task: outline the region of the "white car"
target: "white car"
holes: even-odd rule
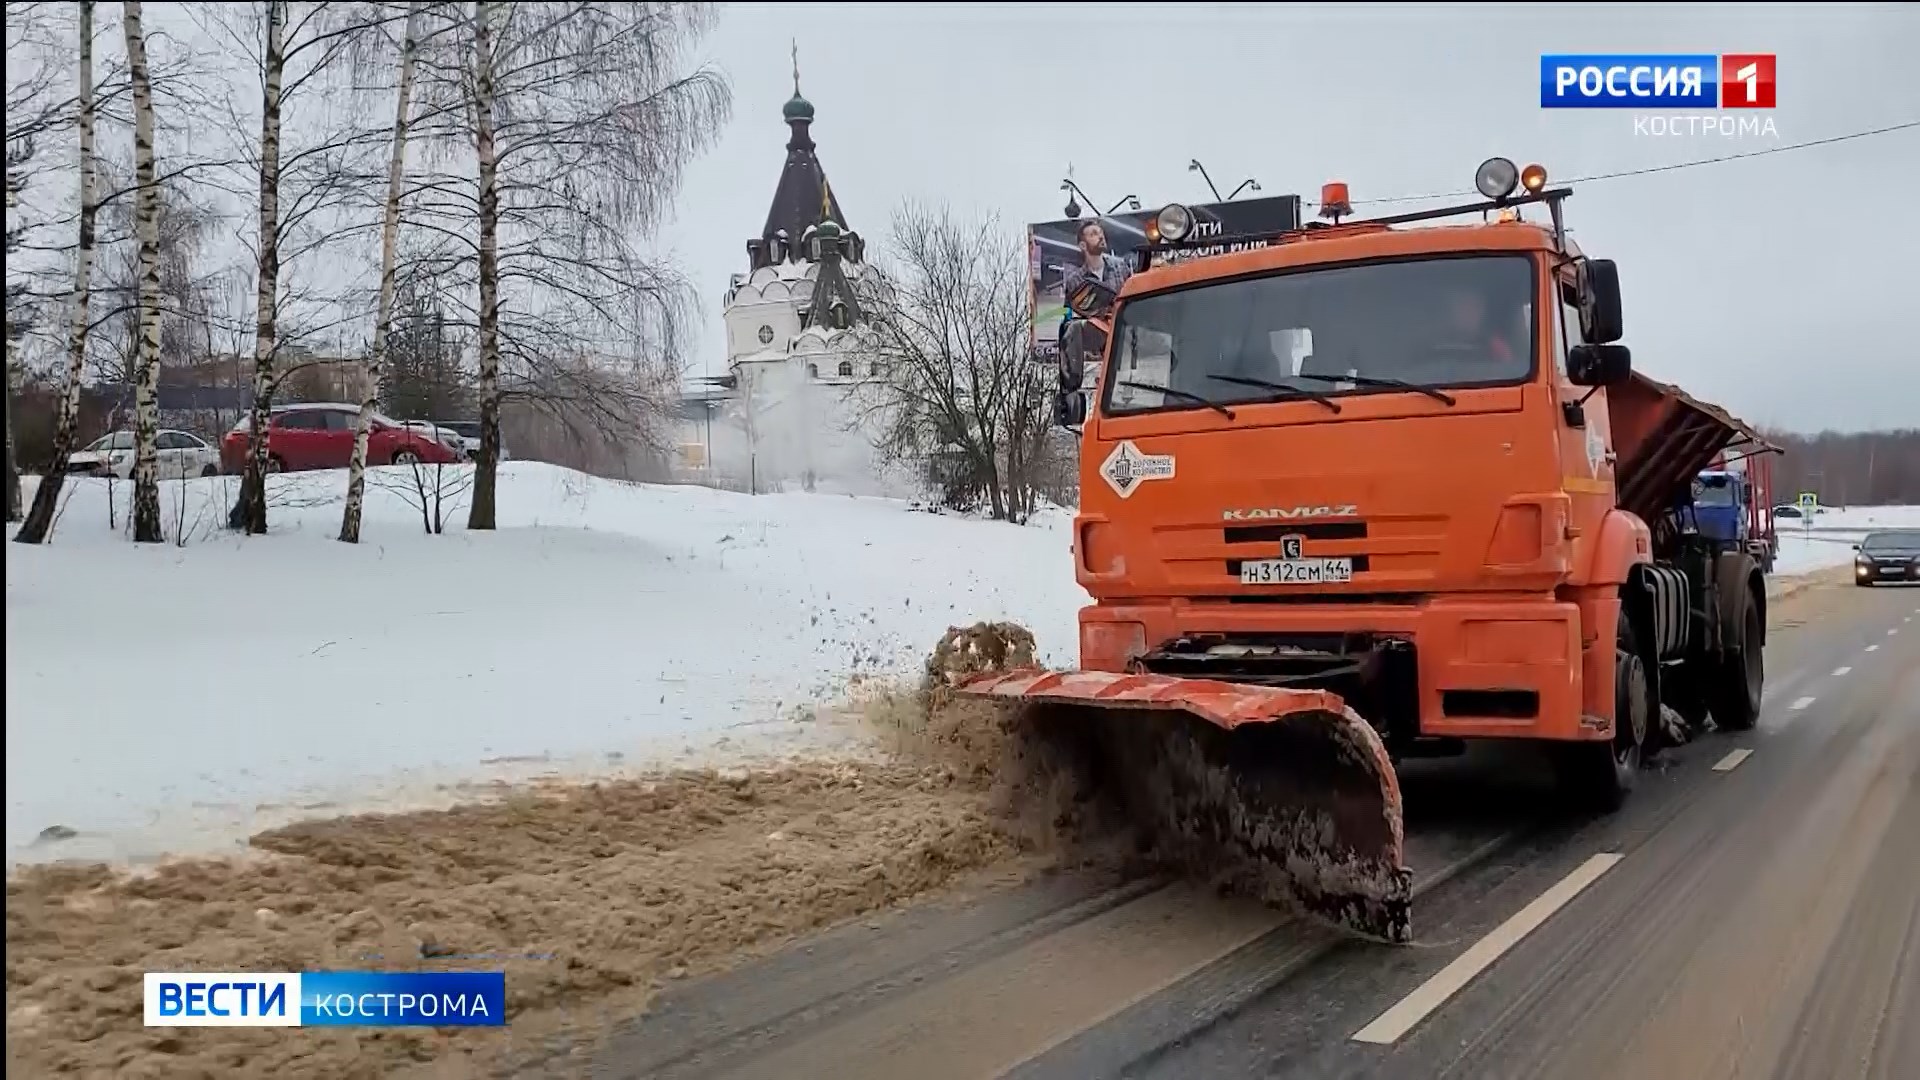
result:
[[[220,455],[216,448],[191,433],[174,429],[162,429],[156,433],[157,477],[162,480],[219,475]],[[82,450],[69,455],[68,474],[131,479],[134,464],[134,432],[121,429],[104,436]]]
[[[470,459],[477,457],[481,442],[481,426],[479,421],[443,421],[436,422],[441,429],[452,431],[462,444],[464,456]],[[498,460],[503,461],[511,459],[503,435],[498,448]]]
[[[435,440],[462,457],[470,457],[464,440],[459,433],[450,428],[428,421],[410,420],[401,422],[402,426],[419,434],[424,437]]]

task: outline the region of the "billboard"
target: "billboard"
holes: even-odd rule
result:
[[[1138,250],[1146,244],[1145,224],[1160,208],[1039,223],[1027,227],[1032,348],[1041,357],[1052,357],[1058,350],[1060,329],[1066,317],[1063,285],[1069,273],[1081,273],[1090,256],[1081,249],[1081,231],[1098,224],[1108,252],[1130,267]],[[1195,218],[1195,237],[1280,233],[1300,228],[1301,203],[1298,196],[1284,196],[1190,206]],[[1182,250],[1173,257],[1180,259],[1264,246],[1264,240]],[[1087,242],[1098,245],[1091,235]]]

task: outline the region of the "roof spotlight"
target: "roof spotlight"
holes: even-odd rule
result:
[[[1477,190],[1488,199],[1499,201],[1511,195],[1519,182],[1519,171],[1511,160],[1501,157],[1494,157],[1486,160],[1476,169],[1475,182]]]
[[[1193,229],[1193,214],[1187,207],[1177,203],[1167,205],[1159,211],[1155,219],[1161,236],[1168,241],[1177,243],[1186,239]]]

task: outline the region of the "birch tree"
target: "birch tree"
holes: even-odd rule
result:
[[[409,228],[434,238],[440,249],[424,254],[412,273],[423,281],[479,280],[477,307],[470,291],[438,295],[449,311],[469,313],[478,343],[476,385],[482,432],[468,528],[495,527],[502,405],[512,397],[631,434],[630,416],[658,408],[656,371],[670,362],[681,347],[690,292],[672,268],[645,259],[635,246],[669,207],[686,163],[714,139],[731,111],[730,92],[721,76],[691,61],[689,53],[714,22],[710,5],[642,3],[522,3],[479,0],[471,8],[471,48],[456,66],[438,54],[421,57],[421,92],[458,93],[463,109],[441,113],[430,129],[434,144],[471,146],[475,168],[467,176],[441,175],[423,183],[409,207]],[[593,357],[594,378],[580,379],[581,357]],[[416,134],[429,135],[429,126],[416,116]]]
[[[123,5],[123,26],[133,93],[136,194],[136,224],[141,264],[140,299],[141,336],[135,386],[135,447],[133,512],[133,540],[138,543],[163,543],[157,472],[157,401],[161,319],[159,227],[160,190],[156,175],[152,92],[148,76],[141,0],[127,0]]]
[[[34,293],[19,255],[27,245],[33,225],[20,214],[19,198],[35,171],[34,158],[65,120],[65,106],[54,97],[57,76],[54,64],[28,62],[37,54],[53,54],[60,46],[50,47],[52,17],[48,4],[14,3],[6,7],[7,79],[5,134],[6,204],[5,256],[7,275],[5,296],[6,428],[5,496],[8,522],[21,520],[21,486],[14,426],[14,402],[23,377],[23,340],[34,320]]]
[[[249,447],[235,517],[246,534],[264,534],[267,529],[265,479],[268,463],[267,426],[273,386],[273,366],[277,336],[277,298],[279,263],[279,157],[281,93],[285,62],[284,38],[286,11],[285,0],[267,0],[262,78],[262,109],[258,175],[258,232],[256,256],[254,361],[249,426]]]
[[[16,298],[14,286],[10,281],[7,286],[5,318],[5,382],[6,434],[5,491],[7,518],[9,522],[21,519],[21,480],[17,458],[13,425],[13,402],[17,393],[21,367],[21,341],[25,327],[16,323],[16,312],[25,305]],[[12,219],[18,200],[18,190],[22,181],[17,177],[15,167],[16,159],[30,153],[30,144],[23,144],[20,154],[16,154],[12,146],[8,147],[6,183],[6,205],[8,216],[5,251],[10,259],[16,246],[19,231],[14,228]]]
[[[389,339],[392,333],[398,239],[415,59],[422,30],[420,5],[414,2],[410,7],[401,47],[394,122],[381,239],[380,285],[373,338],[365,363],[363,401],[356,421],[355,438],[349,465],[348,488],[339,540],[357,544],[362,520],[366,461],[371,419],[378,405]]]
[[[499,437],[499,353],[498,197],[494,135],[495,89],[493,71],[492,5],[486,0],[476,0],[474,20],[475,34],[474,110],[478,189],[479,389],[481,435],[468,528],[490,530],[496,527],[496,495]]]
[[[290,339],[321,329],[287,317],[290,309],[304,304],[321,309],[346,307],[341,297],[302,294],[297,283],[290,284],[291,264],[345,240],[373,233],[370,221],[342,222],[341,210],[354,204],[361,177],[355,151],[386,136],[387,128],[324,124],[318,140],[286,142],[287,116],[303,92],[325,87],[331,96],[355,93],[343,77],[357,48],[400,18],[388,4],[267,1],[254,5],[207,5],[201,24],[249,57],[259,72],[258,140],[248,146],[257,198],[251,398],[248,415],[248,451],[239,495],[228,525],[253,535],[267,531],[266,475],[270,470],[267,424],[277,383],[288,374],[278,362]],[[333,325],[359,320],[357,315],[332,319]],[[295,132],[316,128],[311,121],[295,126]],[[303,243],[301,232],[318,233]],[[322,221],[315,230],[308,219]]]
[[[32,512],[15,537],[22,543],[43,543],[49,538],[75,440],[89,325],[90,281],[94,253],[96,208],[95,203],[93,29],[93,0],[81,0],[78,10],[79,29],[78,146],[79,222],[68,330],[66,365],[56,422],[52,459],[36,491]]]

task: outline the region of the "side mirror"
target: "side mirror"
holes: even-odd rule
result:
[[[1577,265],[1577,288],[1583,341],[1596,344],[1608,344],[1619,341],[1624,334],[1622,322],[1622,307],[1617,266],[1615,261],[1583,258]]]
[[[1055,425],[1065,428],[1077,428],[1084,424],[1087,411],[1087,403],[1085,393],[1077,389],[1069,390],[1062,389],[1056,393],[1054,399]]]
[[[1118,293],[1093,278],[1083,278],[1068,293],[1065,298],[1067,305],[1072,312],[1084,318],[1102,318],[1112,310]]]
[[[1569,352],[1567,362],[1569,380],[1576,386],[1602,387],[1624,382],[1631,374],[1630,349],[1624,345],[1610,344],[1599,345],[1583,344],[1574,346]]]

